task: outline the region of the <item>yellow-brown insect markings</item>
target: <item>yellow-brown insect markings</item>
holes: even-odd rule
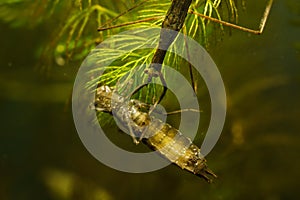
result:
[[[205,179],[206,181],[211,182],[211,177],[216,178],[216,175],[207,167],[205,158],[201,153],[199,148],[188,138],[184,136],[181,132],[170,125],[153,116],[150,116],[149,113],[143,110],[149,110],[150,106],[137,100],[132,99],[125,103],[125,98],[114,93],[112,89],[107,86],[99,86],[97,90],[94,104],[94,108],[98,111],[107,112],[114,115],[129,131],[134,140],[135,144],[142,140],[147,146],[156,151],[176,165],[192,173]]]

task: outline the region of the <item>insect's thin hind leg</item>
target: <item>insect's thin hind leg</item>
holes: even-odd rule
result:
[[[168,115],[171,115],[180,113],[185,112],[203,112],[201,110],[195,109],[180,109],[182,110],[178,110],[165,113]]]
[[[172,115],[181,113],[186,112],[197,112],[199,113],[203,111],[197,109],[187,108],[188,109],[174,110],[176,111],[166,112],[161,112],[154,110],[152,111],[158,114],[167,115]]]
[[[187,39],[186,37],[188,36],[184,36],[185,46],[186,51],[188,60],[186,61],[188,61],[189,69],[189,73],[191,81],[191,84],[194,91],[194,95],[198,94],[197,93],[197,89],[194,79],[193,71],[192,66],[190,62],[191,58],[190,60],[190,56],[189,49]]]
[[[143,88],[149,84],[150,83],[146,83],[144,84],[143,84],[139,86],[136,88],[135,89],[133,92],[128,95],[128,99],[129,98],[138,92]]]

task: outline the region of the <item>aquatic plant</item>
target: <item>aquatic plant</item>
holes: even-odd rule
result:
[[[172,1],[166,0],[160,1],[156,0],[138,1],[134,0],[130,1],[119,0],[117,4],[112,1],[86,0],[64,1],[59,0],[51,1],[47,0],[39,1],[11,0],[4,0],[0,5],[0,20],[10,23],[11,27],[18,27],[22,26],[31,27],[47,23],[57,23],[57,28],[51,31],[48,43],[40,51],[40,55],[44,65],[40,65],[40,70],[49,70],[55,61],[57,65],[64,65],[69,59],[76,60],[81,60],[88,55],[89,51],[102,41],[109,36],[132,28],[159,27]],[[210,22],[209,20],[194,14],[188,14],[183,28],[181,31],[200,42],[207,48],[218,37],[213,33],[220,33],[223,29],[223,25]],[[238,20],[237,7],[237,1],[231,0],[194,0],[190,6],[190,10],[207,16],[234,22]],[[135,58],[136,61],[116,71],[122,72],[135,67],[142,62],[152,57],[151,53],[147,57],[143,54]],[[115,25],[133,22],[131,26],[124,26],[99,32],[96,31],[98,27],[111,27]],[[166,59],[166,63],[171,61],[178,66],[177,59],[173,59],[169,54]],[[133,38],[128,38],[124,37],[123,40],[130,40]],[[137,19],[142,23],[134,23]],[[151,18],[155,20],[145,20]],[[119,63],[119,67],[124,66]],[[111,74],[113,78],[115,74]]]

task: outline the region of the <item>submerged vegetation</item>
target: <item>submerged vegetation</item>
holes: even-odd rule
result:
[[[83,0],[67,1],[57,0],[51,1],[47,0],[39,1],[11,0],[5,0],[0,3],[0,19],[9,23],[14,27],[24,26],[31,27],[44,23],[53,23],[57,24],[55,29],[51,31],[49,38],[49,43],[44,45],[40,53],[41,59],[43,61],[42,70],[48,70],[52,66],[54,61],[59,65],[63,65],[69,60],[81,60],[88,55],[89,51],[98,44],[109,36],[133,28],[160,27],[167,10],[171,3],[171,0],[148,0],[138,1],[134,0],[128,1],[119,1],[117,5],[111,1]],[[206,47],[215,42],[217,38],[221,38],[219,33],[223,31],[223,26],[220,24],[213,23],[208,20],[194,14],[188,14],[185,24],[182,31],[196,40]],[[226,21],[237,22],[238,16],[237,1],[231,0],[194,0],[189,10]],[[136,61],[126,65],[121,71],[125,71],[134,67],[152,57],[152,53],[146,57],[142,53],[140,57],[135,57]],[[133,24],[113,29],[109,29],[109,27],[126,23],[131,23]],[[108,27],[108,30],[97,32],[97,27]],[[170,64],[171,57],[168,56],[166,64]],[[122,38],[130,42],[132,38],[127,38]],[[125,65],[118,63],[120,67]],[[134,23],[138,20],[141,23]],[[115,77],[113,73],[111,77]]]
[[[42,71],[47,72],[55,65],[63,66],[70,61],[79,63],[92,51],[90,55],[99,62],[103,62],[114,60],[109,66],[101,66],[95,69],[91,70],[91,74],[97,71],[104,71],[105,73],[100,77],[94,77],[91,75],[91,79],[87,84],[86,88],[91,88],[97,85],[104,85],[114,86],[119,79],[126,78],[125,82],[132,78],[133,72],[138,71],[143,71],[151,62],[156,49],[139,49],[149,43],[154,44],[158,43],[159,35],[157,34],[148,35],[147,38],[139,37],[123,32],[135,28],[147,30],[149,28],[160,28],[166,14],[172,2],[169,0],[142,0],[118,1],[117,4],[112,1],[88,0],[65,1],[59,0],[28,1],[22,0],[4,0],[0,5],[0,19],[9,23],[14,27],[31,27],[38,26],[42,24],[49,24],[46,43],[41,46],[38,53],[40,60],[38,68]],[[208,49],[213,45],[220,41],[226,28],[223,23],[216,23],[210,20],[209,17],[227,22],[238,23],[238,11],[245,9],[245,1],[229,0],[193,0],[183,26],[180,31],[184,34],[189,36]],[[190,67],[188,62],[173,53],[167,53],[164,59],[164,65],[185,71]],[[162,89],[150,84],[146,89],[139,93],[137,98],[148,103],[153,103],[158,97]],[[110,37],[117,34],[116,42],[120,44],[107,48],[95,49],[93,48]],[[170,48],[182,50],[173,44]],[[142,79],[147,79],[147,75],[143,73]],[[193,83],[193,71],[190,80]],[[124,51],[124,48],[130,49],[130,51]],[[117,58],[117,54],[122,54],[122,56]],[[200,15],[208,16],[206,19]],[[163,75],[167,76],[164,71],[162,70]],[[186,49],[181,47],[183,52]]]

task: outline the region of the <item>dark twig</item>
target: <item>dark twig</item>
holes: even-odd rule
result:
[[[160,97],[154,105],[158,104],[162,99],[165,95],[167,91],[167,87],[166,82],[161,72],[161,68],[167,51],[170,46],[173,42],[177,36],[183,25],[192,0],[173,0],[171,5],[168,11],[162,24],[162,28],[160,34],[160,38],[158,47],[152,59],[152,61],[148,69],[145,70],[145,73],[148,74],[148,83],[150,83],[153,77],[159,77],[164,87],[163,92]]]

